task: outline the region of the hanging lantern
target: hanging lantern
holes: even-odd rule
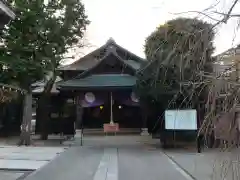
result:
[[[140,102],[139,101],[139,98],[137,96],[133,91],[131,94],[131,100],[136,103]]]
[[[85,100],[89,103],[93,103],[95,100],[95,95],[91,92],[89,92],[85,94]]]

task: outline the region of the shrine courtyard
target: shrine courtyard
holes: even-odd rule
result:
[[[145,179],[158,180],[160,179],[169,180],[177,179],[182,180],[210,180],[213,176],[220,180],[219,174],[213,168],[214,164],[223,162],[224,158],[229,158],[229,156],[224,156],[220,155],[215,152],[203,152],[202,154],[196,153],[196,150],[187,149],[183,150],[163,151],[155,140],[148,136],[129,136],[92,136],[84,137],[83,146],[80,146],[80,139],[76,137],[70,148],[48,164],[26,177],[26,180],[40,180],[44,179],[59,180],[75,180],[79,179],[86,180],[147,180]],[[220,156],[223,159],[219,159]]]

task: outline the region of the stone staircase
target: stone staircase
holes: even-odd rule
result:
[[[119,132],[116,133],[116,135],[136,135],[140,135],[141,131],[141,129],[135,128],[120,128]],[[86,136],[104,136],[105,134],[103,130],[103,128],[99,128],[97,129],[84,129],[83,131],[83,135]],[[115,135],[114,133],[109,133],[106,135]]]

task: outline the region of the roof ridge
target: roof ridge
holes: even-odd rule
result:
[[[101,46],[97,48],[91,52],[80,58],[74,62],[68,65],[72,65],[80,61],[88,56],[92,55],[93,54],[97,51],[106,47],[109,45],[117,45],[117,44],[113,38],[111,36],[106,42],[106,43]]]
[[[105,58],[112,54],[117,57],[117,59],[123,63],[128,67],[134,70],[135,70],[133,67],[126,63],[125,62],[116,52],[116,51],[110,49],[106,55],[102,58],[101,57],[101,61],[100,59],[99,62],[92,67],[90,69],[86,70],[80,74],[73,78],[71,79],[78,79],[82,77],[88,73],[93,69],[100,65],[101,64]]]
[[[122,50],[126,52],[132,56],[137,58],[135,60],[134,58],[128,59],[123,59],[126,60],[132,60],[138,62],[146,62],[146,60],[137,55],[121,46],[122,45],[117,44],[113,38],[111,36],[106,42],[106,43],[101,46],[97,48],[91,52],[80,58],[72,63],[67,65],[63,65],[58,68],[60,69],[66,67],[71,67],[69,66],[75,65],[80,62],[82,61],[89,60],[87,59],[86,58],[92,55],[98,51],[100,51],[102,49],[107,48],[107,51],[111,49],[111,45],[115,47],[114,48],[116,52],[117,55],[121,57],[117,51],[116,50],[117,48]],[[105,57],[106,56],[108,52],[106,52],[103,57]],[[102,57],[101,59],[103,59]],[[137,59],[139,60],[136,60]]]

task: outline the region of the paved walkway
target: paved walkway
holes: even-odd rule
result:
[[[50,162],[51,160],[55,158],[66,149],[62,148],[50,147],[28,147],[20,146],[22,147],[12,146],[2,146],[1,144],[0,149],[0,180],[19,180],[24,178],[25,176],[30,174],[31,172],[36,170],[44,166]]]
[[[79,137],[72,141],[65,142],[65,146],[68,145],[72,146],[66,150],[62,148],[24,147],[16,147],[0,148],[0,166],[11,168],[15,171],[0,171],[0,180],[33,180],[51,179],[52,180],[142,180],[171,180],[175,179],[182,180],[227,180],[240,179],[237,175],[240,169],[237,161],[239,152],[237,151],[230,153],[217,153],[213,151],[204,152],[200,154],[196,153],[194,148],[191,152],[188,150],[163,151],[160,147],[159,140],[154,140],[150,137],[132,136],[114,136],[102,137],[84,137],[83,146],[80,146],[80,141]],[[35,172],[27,174],[21,171],[16,172],[17,168],[33,170],[37,169]],[[56,151],[58,148],[59,152]]]
[[[219,150],[209,150],[202,153],[189,152],[185,151],[177,152],[178,151],[172,152],[169,151],[165,153],[171,158],[169,159],[171,159],[194,179],[199,180],[229,180],[240,179],[240,151],[236,150],[231,152],[219,152]]]
[[[9,171],[9,172],[4,171],[0,171],[0,180],[16,180],[17,178],[17,180],[24,176],[25,173],[23,172],[13,172]]]
[[[38,169],[46,164],[53,159],[62,152],[64,151],[64,148],[46,147],[28,147],[20,146],[22,147],[10,146],[0,146],[0,170],[15,170],[19,171],[34,170]]]
[[[40,180],[44,179],[59,180],[67,180],[65,179],[74,180],[147,180],[171,180],[175,179],[182,180],[189,180],[190,176],[176,166],[176,164],[155,146],[159,144],[158,140],[155,141],[148,138],[137,136],[117,136],[115,137],[91,137],[85,138],[83,147],[79,146],[79,141],[77,140],[72,143],[72,147],[47,165],[27,177],[26,180]]]
[[[135,148],[103,148],[81,147],[72,147],[55,160],[51,162],[47,165],[38,171],[27,177],[26,180],[40,180],[44,179],[59,180],[67,180],[65,179],[74,180],[144,180],[157,180],[161,179],[166,180],[171,180],[175,179],[182,180],[187,180],[185,176],[175,168],[175,167],[169,160],[167,156],[157,150],[150,150]]]

